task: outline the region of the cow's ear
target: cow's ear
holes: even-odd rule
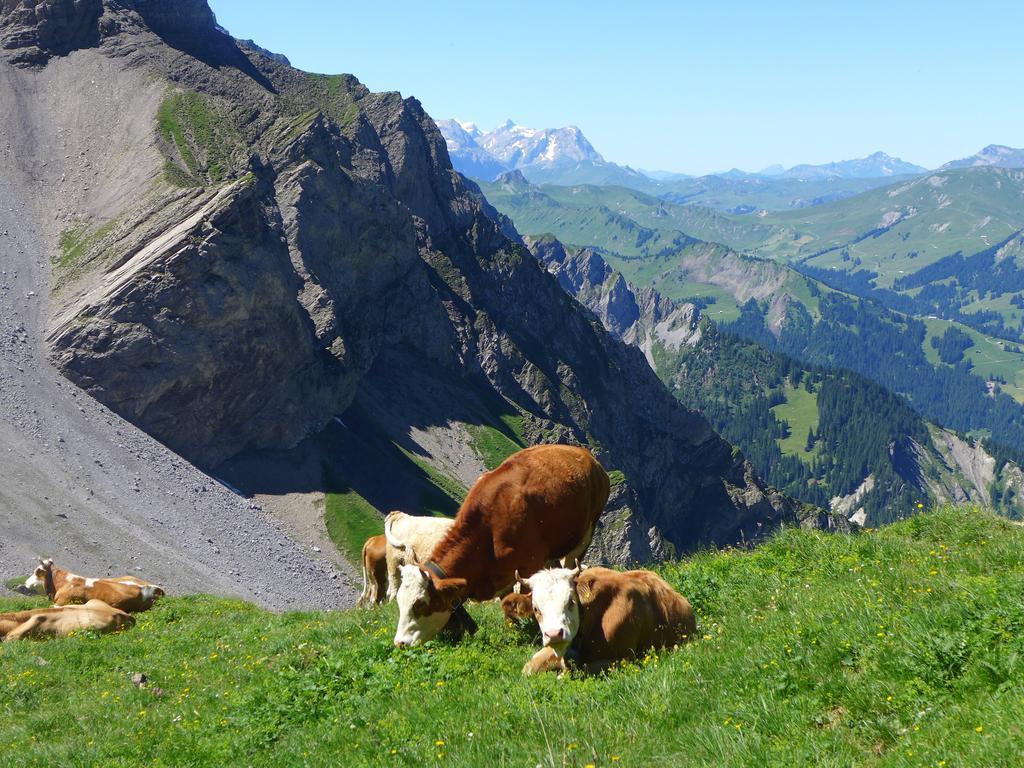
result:
[[[585,605],[590,603],[593,599],[594,595],[591,586],[591,582],[588,580],[580,581],[579,577],[573,578],[573,585],[580,600],[581,604]]]
[[[467,580],[462,578],[449,578],[435,581],[435,586],[439,594],[445,602],[452,606],[457,603],[460,602],[467,587]]]

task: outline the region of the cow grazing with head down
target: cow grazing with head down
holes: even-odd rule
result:
[[[388,575],[386,554],[387,544],[386,537],[382,534],[368,538],[362,547],[362,560],[363,590],[357,603],[357,607],[364,607],[385,602]]]
[[[166,594],[161,587],[127,576],[112,578],[89,578],[80,576],[55,566],[52,559],[41,560],[24,585],[27,589],[44,593],[58,606],[86,603],[91,600],[100,600],[115,608],[133,613],[148,610],[158,598]]]
[[[515,453],[495,469],[482,475],[470,490],[445,538],[440,542],[425,565],[406,565],[401,568],[401,585],[398,592],[399,620],[394,642],[399,647],[426,641],[439,633],[457,609],[468,620],[462,605],[466,599],[488,600],[513,586],[516,572],[531,574],[553,561],[573,562],[586,551],[609,494],[610,485],[607,473],[585,448],[563,445],[540,445]]]
[[[24,639],[61,638],[79,630],[88,629],[100,632],[110,632],[135,625],[134,617],[99,600],[91,600],[83,605],[71,605],[60,607],[37,609],[12,613],[0,614],[0,637],[5,643]]]
[[[523,673],[528,675],[546,671],[565,671],[569,660],[589,671],[597,671],[618,660],[641,657],[647,650],[673,646],[692,637],[696,631],[696,623],[691,604],[654,572],[643,570],[619,572],[605,568],[589,568],[583,571],[576,569],[554,568],[537,572],[523,583],[524,592],[528,590],[544,646],[524,666]]]

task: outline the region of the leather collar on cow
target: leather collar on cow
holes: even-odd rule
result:
[[[432,560],[430,560],[424,565],[425,569],[431,572],[439,579],[446,579],[448,578],[447,574],[442,567]]]
[[[453,604],[453,613],[444,627],[458,637],[467,630],[470,634],[475,634],[478,628],[477,624],[464,607],[464,601],[460,600]],[[449,578],[444,569],[431,559],[423,567],[440,580]]]

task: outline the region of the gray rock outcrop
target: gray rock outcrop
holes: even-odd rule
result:
[[[77,57],[77,63],[102,59],[165,91],[147,146],[127,148],[117,160],[147,168],[150,186],[65,233],[54,247],[62,275],[49,342],[53,361],[71,381],[181,454],[207,467],[246,451],[287,448],[320,429],[350,405],[358,390],[386,378],[390,389],[401,393],[408,369],[434,369],[517,410],[531,439],[569,439],[591,446],[606,465],[624,473],[623,501],[633,532],[618,545],[619,560],[637,560],[675,549],[753,539],[797,513],[794,503],[759,482],[749,464],[698,415],[683,408],[657,379],[639,350],[612,337],[517,240],[512,230],[451,167],[443,137],[417,101],[394,93],[372,94],[352,77],[308,75],[236,42],[218,28],[202,0],[171,5],[143,0],[105,0],[93,26],[95,4],[21,2],[5,4],[0,29],[10,62],[32,68],[53,67],[55,57]],[[608,316],[625,326],[638,314],[684,339],[697,328],[690,317],[649,297],[631,301],[611,285],[606,304]],[[103,187],[112,174],[100,166],[93,175],[93,198],[122,201]],[[79,12],[49,30],[50,8]]]

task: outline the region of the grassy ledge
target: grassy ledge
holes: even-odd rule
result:
[[[667,579],[694,602],[700,616],[701,638],[679,650],[650,656],[600,678],[521,678],[520,666],[534,650],[534,640],[503,625],[496,603],[469,606],[482,630],[460,646],[437,642],[403,652],[392,647],[395,607],[346,612],[270,614],[242,602],[203,596],[169,598],[141,617],[136,628],[117,636],[82,635],[61,641],[0,645],[0,748],[13,750],[22,765],[283,765],[620,766],[781,765],[978,766],[1019,765],[1024,759],[1024,529],[974,509],[948,509],[851,537],[787,529],[753,552],[705,553],[661,568]],[[132,686],[130,675],[141,670],[165,695]],[[0,599],[3,609],[40,604],[38,599]]]
[[[167,147],[173,147],[185,168],[179,167],[171,157],[165,164],[165,178],[172,184],[178,186],[198,186],[207,182],[216,184],[225,180],[234,163],[233,155],[242,141],[232,121],[210,98],[194,92],[182,91],[169,94],[162,102],[157,113],[157,128]]]
[[[354,564],[359,566],[361,562],[363,545],[367,538],[383,533],[383,519],[377,510],[359,494],[353,490],[325,493],[325,521],[329,536],[341,552]]]
[[[502,463],[508,456],[522,449],[525,446],[512,439],[504,432],[488,424],[463,424],[470,437],[471,445],[473,449],[482,460],[487,470],[492,470]]]

